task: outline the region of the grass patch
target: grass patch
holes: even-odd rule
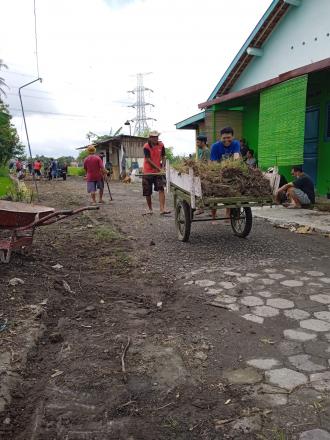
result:
[[[117,270],[123,271],[124,270],[128,271],[132,265],[133,263],[133,259],[128,254],[123,251],[121,251],[115,250],[112,255],[99,256],[98,260],[98,264],[97,262],[98,267],[102,268],[107,268],[111,267],[112,269]]]
[[[113,229],[109,226],[101,226],[94,228],[92,231],[97,240],[100,241],[110,242],[122,239],[125,237],[120,234],[120,233]]]
[[[0,176],[0,197],[2,197],[6,195],[12,186],[12,182],[10,178],[8,177],[4,177]]]
[[[85,176],[85,169],[82,167],[68,167],[68,175],[71,176]]]
[[[0,198],[5,196],[10,190],[13,186],[13,185],[12,181],[8,175],[8,168],[4,166],[2,167],[0,167]]]

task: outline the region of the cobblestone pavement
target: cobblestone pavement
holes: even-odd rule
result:
[[[177,281],[183,294],[199,296],[211,308],[228,311],[227,320],[233,314],[241,319],[254,324],[251,328],[259,327],[261,331],[271,330],[272,338],[260,338],[257,345],[246,337],[246,347],[239,355],[241,367],[235,369],[225,368],[221,376],[231,383],[249,387],[249,392],[255,397],[257,404],[280,408],[277,413],[287,420],[293,405],[306,405],[310,408],[318,408],[318,423],[327,430],[304,430],[298,438],[305,439],[330,439],[329,403],[330,391],[330,273],[330,242],[325,239],[320,247],[312,240],[299,237],[290,237],[287,232],[281,233],[257,220],[253,234],[246,240],[238,240],[230,235],[230,227],[222,225],[216,226],[208,224],[193,226],[190,244],[179,244],[192,259],[177,259],[177,268],[182,274]],[[163,233],[172,230],[171,244],[175,235],[172,227],[166,223]],[[169,245],[162,242],[164,253],[170,252]],[[221,248],[225,239],[225,249]],[[258,248],[263,239],[263,247]],[[250,246],[250,253],[245,249]],[[266,354],[271,350],[272,356]]]

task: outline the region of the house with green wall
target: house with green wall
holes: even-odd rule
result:
[[[306,173],[313,179],[318,193],[322,196],[330,191],[330,4],[330,0],[274,0],[236,56],[206,101],[199,104],[200,112],[176,124],[177,129],[186,129],[195,130],[197,134],[206,134],[210,145],[219,138],[220,128],[231,125],[234,129],[236,138],[245,138],[256,154],[260,168],[265,169],[278,165],[281,173],[289,177],[292,165],[302,164]]]

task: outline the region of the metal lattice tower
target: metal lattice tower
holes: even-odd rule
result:
[[[144,86],[143,80],[144,76],[150,74],[151,72],[147,73],[139,73],[136,75],[137,79],[137,85],[135,89],[128,91],[136,96],[136,101],[134,104],[127,106],[136,109],[136,117],[132,119],[132,122],[135,122],[134,131],[133,135],[138,135],[145,134],[146,131],[149,130],[148,122],[146,121],[152,120],[156,121],[156,119],[147,116],[147,112],[146,110],[148,106],[154,107],[153,103],[145,102],[145,92],[149,91],[153,93],[153,90]]]

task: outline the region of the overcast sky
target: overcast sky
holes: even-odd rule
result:
[[[126,92],[134,88],[136,79],[135,74],[139,72],[153,72],[145,77],[145,85],[155,91],[146,95],[147,100],[155,104],[149,116],[158,119],[151,126],[162,133],[161,137],[166,146],[173,146],[177,153],[187,153],[194,150],[194,137],[191,131],[176,130],[174,124],[179,121],[198,112],[198,103],[205,101],[248,36],[271,2],[269,0],[51,0],[36,0],[39,70],[43,83],[36,83],[23,90],[31,146],[34,154],[43,154],[57,157],[70,154],[76,156],[76,148],[86,144],[86,133],[90,131],[105,134],[122,126],[125,121],[134,117],[134,110],[126,107],[134,98]],[[1,73],[10,88],[7,99],[21,140],[26,142],[18,97],[18,87],[37,78],[35,46],[33,0],[10,0],[1,4],[0,56],[10,69]],[[124,132],[129,133],[128,127],[124,127]]]

